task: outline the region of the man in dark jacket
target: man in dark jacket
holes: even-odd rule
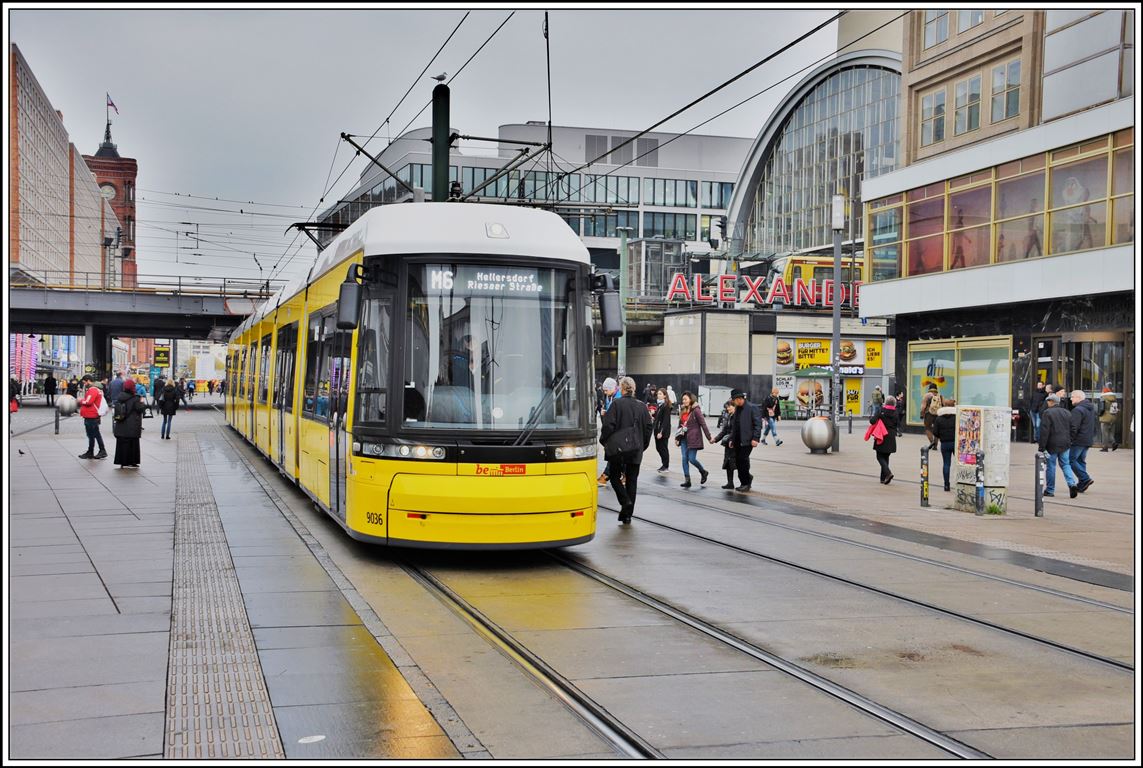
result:
[[[1070,415],[1066,409],[1060,406],[1060,396],[1053,393],[1045,398],[1046,407],[1041,415],[1040,436],[1038,440],[1039,450],[1047,453],[1045,496],[1054,496],[1057,460],[1062,470],[1071,495],[1074,499],[1078,495],[1077,480],[1070,466],[1071,426]]]
[[[634,509],[637,490],[637,481],[643,452],[649,445],[652,433],[651,419],[646,405],[636,398],[635,381],[630,377],[622,377],[619,383],[621,397],[615,398],[603,419],[600,442],[605,448],[605,456],[611,468],[610,481],[621,507],[618,520],[624,524],[630,524]],[[629,438],[634,445],[623,447],[624,438]]]
[[[1096,419],[1094,407],[1082,390],[1071,391],[1072,411],[1070,415],[1070,436],[1071,440],[1070,457],[1070,464],[1078,480],[1078,490],[1081,494],[1094,483],[1087,471],[1086,458],[1088,450],[1094,442]]]
[[[1033,428],[1033,441],[1038,442],[1040,433],[1041,415],[1047,395],[1042,381],[1037,381],[1036,386],[1031,395],[1029,409],[1030,417]]]
[[[54,407],[54,401],[57,390],[57,381],[50,371],[44,381],[44,391],[46,398],[47,407]]]
[[[741,485],[736,490],[742,492],[750,491],[753,477],[750,471],[750,455],[754,447],[758,445],[761,438],[762,420],[758,407],[747,400],[745,391],[736,389],[731,392],[731,399],[735,405],[734,423],[729,446],[735,450],[735,460]]]

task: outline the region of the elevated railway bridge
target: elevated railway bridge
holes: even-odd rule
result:
[[[9,293],[9,323],[11,333],[36,333],[81,336],[85,338],[90,362],[97,372],[110,373],[112,337],[225,340],[237,325],[283,285],[285,281],[263,281],[217,277],[138,275],[134,286],[108,285],[99,273],[71,273],[67,271],[41,271],[34,273],[12,272]]]

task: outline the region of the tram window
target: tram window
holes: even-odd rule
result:
[[[355,420],[359,422],[384,422],[386,417],[391,335],[392,299],[388,296],[370,298],[364,303],[361,321],[358,327],[359,340],[357,384],[357,409]]]
[[[433,263],[409,269],[407,332],[405,340],[404,425],[414,428],[497,430],[520,429],[526,424],[537,406],[544,404],[536,426],[540,429],[566,429],[580,424],[580,405],[575,395],[583,386],[575,380],[579,367],[579,343],[564,343],[576,302],[571,294],[572,276],[568,271],[536,266],[487,267],[482,265]],[[552,387],[560,383],[559,395],[552,398]]]
[[[260,377],[259,386],[258,401],[261,405],[267,403],[269,392],[269,364],[271,341],[271,334],[266,334],[261,341]]]
[[[297,323],[292,323],[279,330],[277,356],[275,375],[274,406],[283,409],[287,412],[292,412],[295,370],[295,364],[297,341]]]
[[[244,384],[244,393],[250,401],[254,399],[255,370],[258,348],[256,343],[252,342],[249,348],[248,364],[246,374],[246,380]]]
[[[322,344],[322,316],[311,316],[308,325],[305,383],[303,393],[303,413],[309,416],[314,416],[318,389],[319,367]]]
[[[241,367],[235,372],[238,377],[238,386],[236,391],[238,397],[245,397],[245,372],[247,364],[247,349],[245,346],[241,348]]]
[[[338,372],[336,346],[339,339],[335,331],[335,319],[333,315],[327,315],[322,318],[322,331],[321,354],[317,365],[318,374],[314,410],[314,416],[319,419],[325,421],[329,420],[331,412],[331,402],[336,376]]]
[[[329,383],[329,412],[340,420],[344,418],[348,396],[349,374],[349,368],[351,364],[350,349],[352,336],[350,331],[341,330],[333,333],[331,340],[327,348],[326,365]]]

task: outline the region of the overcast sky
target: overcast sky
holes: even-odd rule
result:
[[[415,80],[415,88],[368,148],[379,153],[430,99],[434,74],[455,74],[514,8],[472,11],[422,79],[416,77],[466,13],[466,8],[301,10],[25,9],[9,5],[5,41],[17,44],[55,109],[62,111],[70,140],[85,154],[94,154],[104,134],[106,92],[120,111],[111,113],[113,138],[121,155],[139,161],[137,246],[140,273],[259,276],[254,255],[268,274],[291,276],[308,267],[316,251],[304,236],[282,233],[294,221],[307,220],[325,191],[325,206],[349,191],[367,161],[338,139],[339,132],[372,135]],[[576,10],[558,7],[550,12],[552,115],[554,124],[641,131],[832,16],[836,10]],[[496,136],[498,125],[548,119],[543,10],[518,7],[505,26],[450,84],[452,126],[471,135]],[[831,53],[836,44],[836,22],[657,130],[681,132]],[[753,138],[800,74],[696,132]],[[196,228],[179,222],[197,223],[202,242],[174,234]],[[431,111],[427,109],[411,127],[428,127]],[[242,209],[247,213],[220,213],[206,208]],[[339,183],[327,189],[349,164]]]

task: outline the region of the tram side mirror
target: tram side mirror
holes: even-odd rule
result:
[[[336,322],[338,330],[352,330],[357,327],[360,314],[362,298],[362,287],[358,282],[347,279],[340,287]]]
[[[601,325],[601,335],[605,338],[620,338],[624,332],[622,320],[619,292],[614,290],[605,290],[599,294]]]

